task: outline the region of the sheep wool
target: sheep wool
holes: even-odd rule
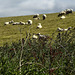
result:
[[[32,25],[32,20],[28,20],[28,24],[31,25]]]
[[[38,37],[35,35],[32,36],[33,39],[37,39]]]
[[[4,25],[8,25],[9,23],[10,22],[5,22]]]
[[[40,24],[39,22],[37,28],[42,28],[41,22]]]
[[[66,17],[65,16],[61,16],[60,20],[61,19],[65,19]]]
[[[43,15],[43,20],[45,20],[47,16],[44,14]]]

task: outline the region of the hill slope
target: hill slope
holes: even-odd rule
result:
[[[33,15],[27,16],[23,16],[9,17],[0,18],[0,46],[1,46],[6,42],[12,43],[10,42],[14,41],[18,41],[21,37],[25,37],[26,32],[29,32],[29,29],[30,25],[11,25],[13,24],[7,25],[5,27],[4,22],[5,22],[13,20],[16,22],[22,21],[25,22],[30,19],[33,20],[33,25],[32,23],[30,31],[31,34],[34,33],[48,34],[49,36],[54,32],[56,31],[57,27],[66,28],[70,26],[75,26],[74,24],[75,20],[75,12],[73,12],[73,14],[66,15],[66,18],[64,19],[60,19],[60,17],[57,17],[58,13],[46,14],[47,16],[46,20],[42,20],[42,14],[40,14],[40,20],[34,20],[33,19]],[[40,23],[41,23],[43,27],[42,29],[36,29],[36,28],[39,22]],[[21,34],[20,32],[21,29]]]

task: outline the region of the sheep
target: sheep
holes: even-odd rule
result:
[[[14,22],[13,25],[20,25],[20,22]]]
[[[39,20],[40,18],[39,19],[39,14],[35,14],[33,17],[34,20]]]
[[[42,35],[39,33],[35,35],[38,35],[38,38],[39,40],[48,41],[48,40],[50,37],[46,35]]]
[[[28,20],[28,24],[31,25],[32,25],[32,20]]]
[[[66,10],[66,14],[72,13],[73,11],[73,9],[66,9],[65,12]]]
[[[59,17],[63,15],[66,15],[73,12],[73,9],[67,9],[63,11],[62,11],[58,14],[58,18]]]
[[[65,30],[59,27],[56,29],[59,31],[63,31]]]
[[[69,27],[66,29],[63,30],[66,31],[67,31],[71,29],[73,27]]]
[[[67,29],[62,30],[64,31],[68,31],[68,27]]]
[[[42,28],[41,23],[38,23],[37,29],[38,28]]]
[[[11,24],[9,22],[5,22],[4,25],[6,25]]]
[[[12,20],[8,22],[3,23],[5,24],[3,25],[7,25],[13,23],[15,22]]]
[[[43,20],[45,20],[47,16],[44,14],[43,15]]]
[[[57,30],[60,31],[67,31],[71,29],[73,27],[67,27],[69,28],[65,29],[58,27]]]
[[[58,17],[59,17],[66,14],[66,12],[65,11],[61,11],[58,15]]]
[[[20,21],[21,26],[22,25],[25,25],[25,22]]]
[[[71,29],[73,27],[69,27],[66,29],[63,30],[66,31],[67,31]]]
[[[66,17],[65,16],[61,16],[60,19],[65,19]]]
[[[14,21],[12,19],[10,22],[9,20],[9,24],[14,23]]]
[[[33,34],[32,39],[37,39],[39,37],[37,35]]]
[[[39,16],[39,14],[36,14],[32,17],[34,18],[38,18]]]

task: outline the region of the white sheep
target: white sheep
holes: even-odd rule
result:
[[[39,22],[37,28],[42,28],[41,22],[40,24]]]
[[[58,18],[59,17],[66,14],[66,11],[62,11],[58,14]]]
[[[25,25],[25,22],[20,21],[21,26],[22,25]]]
[[[33,17],[34,20],[39,20],[40,18],[39,19],[39,14],[35,14]]]
[[[69,27],[66,29],[63,30],[66,31],[67,31],[71,29],[73,27]]]
[[[14,23],[14,21],[12,19],[10,22],[9,20],[9,24]]]
[[[28,20],[28,24],[31,25],[32,25],[32,20]]]
[[[50,37],[46,35],[42,35],[39,33],[35,35],[38,35],[38,39],[40,40],[47,41]]]
[[[44,14],[43,15],[43,20],[45,20],[47,16]]]
[[[67,27],[69,28],[65,29],[58,27],[57,30],[60,31],[67,31],[71,29],[73,27]]]
[[[39,17],[39,14],[36,14],[32,17],[35,18]]]
[[[65,16],[61,16],[60,19],[65,19],[66,17]]]
[[[11,24],[9,22],[5,22],[4,25],[6,25]]]
[[[72,13],[73,11],[73,9],[66,9],[65,12],[66,10],[66,14]]]
[[[64,29],[59,27],[56,29],[59,31],[64,31]]]
[[[38,36],[34,34],[32,37],[33,39],[37,39],[38,37]]]
[[[14,22],[13,25],[20,25],[20,22]]]

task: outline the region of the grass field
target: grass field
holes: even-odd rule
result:
[[[13,24],[7,25],[5,27],[4,22],[5,22],[13,20],[16,22],[23,21],[25,22],[30,19],[34,21],[33,22],[33,24],[31,26],[30,32],[31,34],[34,33],[48,34],[50,37],[52,33],[56,31],[57,27],[66,28],[70,26],[75,26],[75,22],[74,24],[75,20],[75,12],[73,12],[73,14],[66,15],[66,18],[64,19],[60,19],[60,17],[57,17],[58,13],[46,14],[47,16],[46,20],[42,20],[42,14],[40,14],[40,20],[34,20],[33,19],[33,15],[26,16],[22,16],[8,17],[4,17],[0,18],[0,45],[1,47],[4,43],[8,42],[9,44],[13,41],[17,41],[16,42],[22,37],[25,37],[26,32],[28,32],[29,30],[30,25],[11,25]],[[39,22],[40,23],[41,23],[43,27],[42,29],[36,29],[36,28]],[[21,34],[20,32],[21,29]]]

